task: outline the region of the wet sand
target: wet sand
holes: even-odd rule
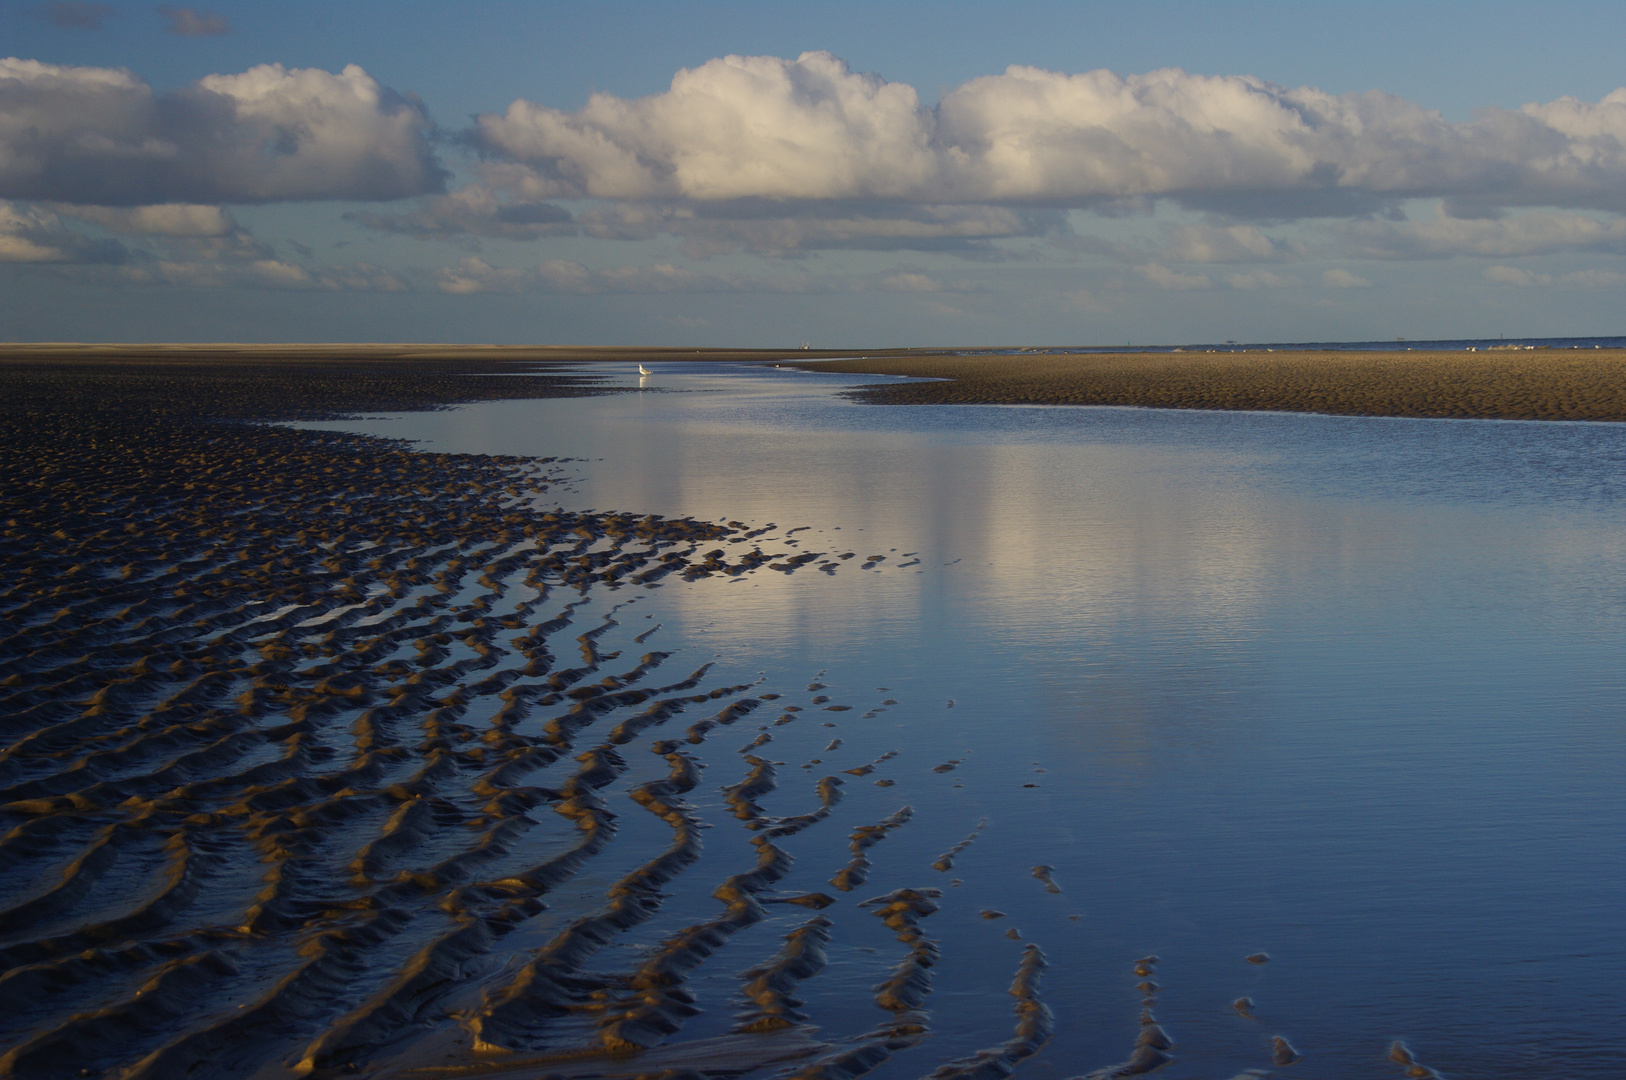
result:
[[[659,628],[630,636],[616,617],[625,600],[578,618],[578,608],[675,580],[793,572],[824,555],[750,527],[619,513],[548,512],[559,461],[424,453],[379,439],[291,429],[264,422],[438,406],[475,398],[569,396],[602,392],[592,379],[553,372],[529,379],[476,377],[535,368],[536,350],[499,357],[486,349],[9,348],[0,356],[0,1076],[729,1076],[764,1068],[809,1080],[857,1076],[921,1040],[938,947],[921,927],[939,892],[923,884],[847,905],[848,918],[881,919],[902,959],[874,991],[881,1022],[860,1036],[832,1037],[811,1026],[797,986],[823,969],[831,917],[826,892],[780,891],[793,859],[778,842],[823,822],[842,795],[842,776],[813,782],[808,812],[774,817],[760,806],[783,763],[742,751],[744,778],[722,789],[755,863],[709,887],[715,914],[666,933],[608,972],[592,962],[605,947],[656,915],[699,856],[706,824],[684,796],[699,784],[707,739],[786,697],[778,724],[797,721],[789,698],[760,684],[715,685],[706,666],[675,674],[659,649],[623,656]],[[767,904],[809,916],[739,977],[737,1021],[728,1035],[677,1041],[685,1020],[698,1011],[686,981],[739,932],[767,918]],[[941,1076],[1002,1077],[1049,1036],[1050,1012],[1037,998],[1043,954],[1029,945],[1010,991],[1016,1000],[1012,1036]],[[571,899],[581,873],[603,874],[627,815],[647,811],[670,833],[665,844],[585,901]],[[846,837],[849,861],[829,884],[840,893],[860,888],[889,833],[910,821],[908,805]],[[642,752],[666,768],[612,810],[604,797]],[[502,942],[558,904],[555,928],[521,949]],[[696,716],[680,738],[654,731],[680,715]]]
[[[969,356],[871,355],[861,360],[836,360],[805,365],[811,370],[910,376],[947,381],[880,385],[853,391],[854,398],[881,404],[1051,404],[1131,406],[1182,409],[1281,411],[1368,416],[1550,420],[1626,421],[1626,349],[1491,349],[1465,352],[1300,352],[1278,351]]]
[[[579,396],[619,391],[549,365],[559,361],[691,359],[690,352],[403,347],[12,347],[0,349],[0,1038],[0,1077],[667,1077],[760,1075],[778,1080],[852,1080],[929,1041],[936,969],[960,942],[932,931],[932,916],[954,904],[956,860],[973,860],[986,822],[937,820],[902,797],[910,782],[959,784],[967,758],[916,743],[876,755],[822,729],[899,704],[882,686],[862,695],[825,683],[727,682],[662,650],[658,624],[630,621],[646,589],[725,587],[752,573],[908,572],[913,562],[816,545],[805,527],[548,509],[564,460],[428,453],[388,440],[275,426],[271,421],[433,408],[475,399]],[[934,1059],[936,1080],[998,1080],[1043,1046],[1057,1023],[1093,1022],[1041,997],[1044,950],[992,906],[983,927],[1023,944],[1008,987],[976,998],[996,1038],[972,1055]],[[1139,1031],[1120,1063],[1075,1062],[1079,1076],[1135,1076],[1165,1064],[1176,1050],[1155,1015],[1157,958],[1129,953]],[[818,992],[832,936],[881,935],[860,1025],[820,1022],[844,990]],[[1041,863],[1000,886],[1063,898],[1070,881]],[[697,1038],[703,977],[733,989]],[[1257,1065],[1288,1065],[1299,1057],[1286,1035],[1272,1035]],[[775,761],[801,728],[818,732],[809,761]],[[742,360],[807,359],[801,352],[705,355]],[[794,852],[822,876],[793,875]]]

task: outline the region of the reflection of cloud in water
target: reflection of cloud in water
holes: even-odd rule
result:
[[[1082,763],[1091,784],[1140,788],[1177,758],[1185,768],[1195,764],[1232,764],[1259,735],[1256,700],[1261,688],[1260,672],[1241,655],[1195,650],[1166,653],[1149,664],[1145,656],[1130,657],[1109,646],[1071,670],[1050,670],[1039,677],[1046,747],[1059,759]]]
[[[1254,990],[1241,958],[1266,945],[1285,962],[1269,972],[1309,1056],[1311,1030],[1331,1073],[1354,1073],[1397,1032],[1432,1031],[1460,1062],[1503,1042],[1519,1055],[1530,995],[1506,990],[1506,965],[1565,962],[1541,985],[1552,1006],[1597,1031],[1618,976],[1594,944],[1609,933],[1621,878],[1596,860],[1618,832],[1617,742],[1626,555],[1617,463],[1626,459],[1626,429],[1049,409],[875,408],[819,398],[836,380],[771,373],[737,396],[675,364],[656,393],[556,403],[497,404],[413,419],[413,431],[440,434],[437,449],[571,456],[582,481],[569,505],[777,524],[760,542],[765,553],[855,553],[829,576],[817,566],[662,586],[634,610],[666,624],[648,647],[683,649],[680,667],[718,655],[741,681],[763,669],[777,690],[828,666],[819,687],[850,711],[826,714],[810,699],[771,733],[791,806],[801,753],[840,770],[898,748],[882,787],[851,777],[832,826],[874,825],[908,802],[916,813],[879,851],[911,870],[884,887],[905,886],[987,815],[988,833],[955,861],[944,905],[997,906],[1055,955],[1056,1000],[1094,1001],[1096,967],[1158,949],[1180,950],[1182,993],[1163,1002],[1187,1049],[1226,1045],[1233,1016],[1209,1008]],[[1034,1068],[1104,1059],[1079,1024],[1065,1024]],[[1270,1061],[1263,1044],[1252,1058],[1191,1062],[1221,1076]],[[1053,866],[1068,895],[1057,899],[1028,877],[1034,863]],[[1001,970],[999,956],[956,934],[987,971]],[[1400,964],[1429,990],[1393,994]],[[976,891],[1025,880],[1034,894]]]

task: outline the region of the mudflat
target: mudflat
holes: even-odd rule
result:
[[[1483,419],[1626,421],[1626,349],[1494,349],[1477,351],[1286,351],[977,355],[895,355],[817,362],[814,370],[921,377],[945,381],[865,387],[853,396],[879,404],[1036,404],[1137,406],[1158,408],[1302,412],[1343,415]]]

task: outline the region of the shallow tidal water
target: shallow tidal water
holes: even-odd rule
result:
[[[1415,420],[1062,407],[875,407],[841,398],[852,377],[733,366],[665,364],[635,392],[585,399],[490,402],[451,410],[317,426],[418,440],[427,450],[567,457],[571,482],[546,496],[564,507],[743,521],[767,555],[819,552],[828,566],[595,592],[577,625],[623,604],[600,648],[643,632],[686,671],[711,661],[708,685],[755,682],[805,710],[776,725],[769,709],[701,748],[708,775],[689,798],[713,826],[692,891],[675,885],[659,916],[604,949],[629,958],[716,905],[706,890],[742,850],[719,788],[742,779],[744,747],[778,762],[778,788],[758,800],[773,814],[807,811],[818,777],[841,771],[846,797],[824,821],[781,843],[797,860],[782,890],[821,889],[849,862],[848,834],[908,806],[913,814],[868,850],[868,880],[833,905],[827,968],[798,986],[806,1014],[831,1038],[857,1035],[880,1019],[870,989],[903,955],[892,933],[854,905],[897,888],[941,888],[940,910],[919,924],[940,950],[925,1005],[930,1035],[869,1075],[902,1080],[1011,1037],[1010,980],[1030,942],[1049,957],[1039,994],[1055,1014],[1055,1033],[1018,1076],[1069,1078],[1128,1059],[1148,1007],[1174,1044],[1160,1076],[1226,1078],[1250,1069],[1323,1077],[1404,1076],[1387,1052],[1397,1038],[1445,1077],[1616,1076],[1626,1047],[1626,859],[1626,425]],[[501,945],[520,958],[671,837],[628,804],[614,854],[583,870],[544,914]],[[739,976],[811,913],[776,913],[690,977],[699,1008],[682,1039],[726,1033]],[[629,775],[600,793],[611,806],[660,762],[633,744]],[[1273,1065],[1273,1037],[1287,1038],[1303,1061]],[[612,385],[638,385],[635,374],[592,364]],[[946,870],[932,864],[969,836]]]

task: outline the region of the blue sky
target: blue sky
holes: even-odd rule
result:
[[[0,14],[0,149],[0,337],[12,340],[382,340],[755,345],[1085,344],[1626,334],[1626,4],[670,3],[10,4]]]

